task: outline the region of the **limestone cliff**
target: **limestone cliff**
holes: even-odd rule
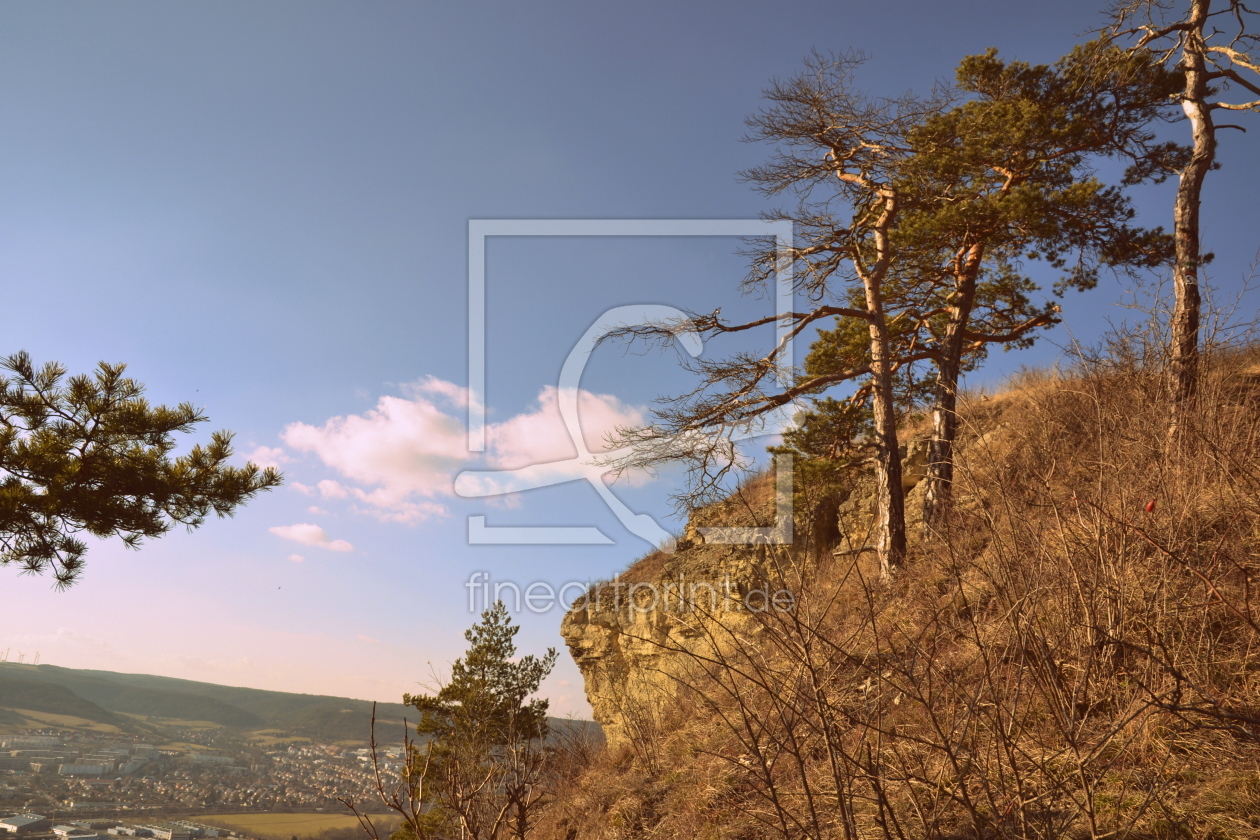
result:
[[[673,555],[653,551],[613,580],[594,586],[563,618],[561,633],[584,678],[587,699],[612,746],[661,725],[654,712],[674,696],[675,679],[682,667],[694,667],[695,660],[682,652],[694,653],[732,633],[757,632],[748,611],[787,606],[792,593],[764,547],[705,544],[702,527],[768,525],[773,519],[773,493],[769,477],[761,478],[730,499],[693,515]],[[816,500],[803,512],[797,502],[796,545],[807,547],[796,558],[830,550],[856,554],[869,550],[875,501],[874,478],[868,471],[856,471],[851,483],[831,498]],[[928,439],[917,436],[902,449],[909,527],[917,531]]]
[[[612,748],[596,755],[540,822],[539,838],[610,840],[657,837],[745,838],[771,835],[827,837],[1260,837],[1260,723],[1260,594],[1260,347],[1220,355],[1206,366],[1198,413],[1170,440],[1163,371],[1121,343],[1070,372],[1026,373],[1004,391],[962,402],[952,509],[930,540],[916,540],[925,451],[911,431],[904,458],[911,543],[904,568],[883,580],[868,542],[873,495],[870,476],[820,461],[798,463],[792,548],[719,546],[709,526],[769,526],[775,513],[769,478],[752,482],[725,503],[696,512],[673,555],[653,553],[601,586],[565,618],[563,631]],[[791,611],[754,613],[781,585],[797,595]]]

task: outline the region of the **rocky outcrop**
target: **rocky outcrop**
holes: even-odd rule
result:
[[[588,701],[610,744],[620,743],[640,732],[646,734],[661,724],[655,712],[674,697],[675,682],[688,652],[698,652],[711,642],[711,623],[717,620],[729,629],[744,620],[748,603],[760,605],[768,578],[755,549],[691,544],[670,556],[655,552],[614,580],[595,587],[564,618],[561,631],[570,652],[583,674]]]
[[[735,497],[694,514],[672,555],[654,551],[615,579],[592,587],[565,616],[561,628],[563,637],[584,678],[587,698],[611,745],[628,742],[638,734],[649,736],[663,724],[658,714],[676,695],[677,678],[695,662],[693,655],[735,633],[755,632],[754,611],[791,607],[793,594],[765,547],[706,544],[703,532],[706,527],[764,525],[774,522],[773,492],[767,477]],[[871,548],[876,500],[872,475],[858,472],[851,483],[828,498],[813,500],[808,511],[797,510],[797,545],[813,543],[807,550],[792,552],[796,562],[806,562],[823,550],[859,554]],[[927,461],[927,438],[913,438],[902,451],[908,512],[918,517]],[[907,524],[917,532],[917,518]]]

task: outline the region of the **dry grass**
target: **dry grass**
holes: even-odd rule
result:
[[[293,837],[302,838],[314,838],[334,829],[352,829],[359,832],[359,822],[352,814],[312,812],[305,813],[210,814],[196,817],[198,822],[230,828],[238,832],[265,840],[288,840]]]
[[[1195,418],[1171,440],[1160,367],[1138,337],[1127,336],[1062,373],[1026,373],[1000,395],[966,401],[955,514],[934,537],[916,544],[904,573],[883,585],[850,557],[820,567],[783,553],[771,557],[779,576],[801,594],[795,612],[761,614],[753,631],[707,623],[708,649],[672,652],[683,663],[676,707],[653,711],[652,742],[604,754],[553,807],[543,836],[596,838],[665,837],[905,838],[1260,838],[1260,384],[1260,350],[1219,353],[1209,364]]]

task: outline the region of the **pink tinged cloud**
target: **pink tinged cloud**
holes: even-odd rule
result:
[[[404,393],[413,399],[424,399],[419,395],[433,395],[443,398],[451,405],[460,409],[466,409],[470,401],[470,394],[468,389],[430,375],[414,383],[405,384],[402,389]]]
[[[282,433],[284,442],[295,450],[312,453],[347,480],[371,489],[349,486],[326,478],[314,487],[292,484],[302,492],[328,499],[352,499],[362,504],[361,509],[385,520],[412,523],[448,514],[446,507],[433,499],[453,495],[453,478],[462,470],[476,465],[508,470],[533,465],[555,483],[584,477],[590,469],[575,459],[579,454],[563,422],[559,406],[562,398],[576,399],[583,437],[588,451],[597,452],[605,448],[605,437],[619,427],[643,425],[644,413],[612,396],[546,387],[540,392],[535,408],[487,427],[488,451],[485,458],[468,450],[463,420],[439,406],[439,401],[458,414],[468,405],[468,390],[451,383],[431,377],[404,387],[405,397],[381,396],[375,408],[365,414],[331,418],[321,426],[293,422]],[[512,490],[512,481],[503,482],[502,491]]]
[[[537,464],[573,459],[579,453],[564,423],[560,410],[560,399],[576,400],[582,437],[588,452],[599,452],[607,448],[606,437],[619,427],[644,425],[644,417],[639,409],[626,405],[614,396],[547,386],[539,393],[535,409],[488,427],[487,434],[492,466],[503,469],[514,469]]]
[[[271,527],[269,531],[284,539],[315,547],[341,552],[353,551],[353,546],[345,540],[331,540],[322,527],[313,524],[303,523],[291,525]]]
[[[349,495],[349,491],[337,482],[329,479],[325,479],[318,482],[316,486],[320,495],[326,499],[344,499]]]
[[[548,386],[541,391],[534,409],[487,428],[489,466],[503,470],[528,470],[517,475],[487,476],[463,476],[459,490],[470,495],[505,494],[532,487],[549,485],[599,475],[600,469],[592,470],[592,457],[580,455],[564,423],[560,409],[561,401],[576,402],[582,439],[588,452],[598,453],[608,448],[607,437],[621,427],[644,425],[645,420],[642,410],[627,405],[613,396]],[[633,484],[647,479],[647,474],[640,472],[626,475]]]
[[[459,420],[445,413],[430,401],[420,397],[414,399],[386,396],[379,399],[376,407],[365,414],[331,418],[320,427],[302,423],[291,423],[282,434],[283,441],[293,449],[314,454],[344,477],[361,484],[378,485],[400,498],[412,494],[429,497],[440,494],[449,494],[452,476],[468,458],[464,429]],[[320,491],[326,499],[330,495],[321,482]]]
[[[245,460],[261,467],[277,467],[291,460],[282,449],[275,447],[259,446],[244,456]]]

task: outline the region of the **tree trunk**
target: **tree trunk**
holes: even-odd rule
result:
[[[902,468],[898,436],[887,328],[883,314],[882,300],[868,288],[868,306],[871,310],[870,331],[871,368],[874,387],[873,416],[878,455],[876,463],[876,497],[877,503],[876,544],[882,576],[886,581],[904,563],[907,546]]]
[[[907,547],[904,494],[902,483],[902,470],[894,406],[885,394],[891,391],[891,376],[887,376],[888,391],[877,383],[874,401],[875,432],[879,449],[876,472],[876,484],[878,517],[877,528],[877,548],[883,578],[887,579],[904,564]]]
[[[870,365],[873,383],[873,422],[878,454],[876,466],[877,550],[883,579],[887,580],[904,564],[907,548],[902,472],[893,384],[894,369],[881,284],[891,263],[889,231],[898,212],[899,202],[895,189],[884,187],[877,190],[883,200],[883,212],[871,231],[877,259],[869,272],[862,275],[870,342]]]
[[[923,536],[930,536],[950,510],[953,502],[954,448],[958,428],[957,407],[958,386],[961,373],[965,330],[974,308],[978,275],[984,250],[977,246],[970,249],[957,280],[949,320],[936,362],[937,376],[932,418],[932,432],[926,474],[926,485],[923,506]]]
[[[947,354],[938,363],[936,390],[932,412],[932,431],[926,471],[926,486],[923,504],[923,531],[926,538],[940,525],[953,504],[954,444],[957,434],[957,391],[961,362],[959,355],[951,355]]]
[[[1211,0],[1192,0],[1182,64],[1187,79],[1182,105],[1192,127],[1193,149],[1190,161],[1180,174],[1174,213],[1175,262],[1173,275],[1175,300],[1171,323],[1171,391],[1172,413],[1170,436],[1175,436],[1194,408],[1199,374],[1199,330],[1200,308],[1199,270],[1201,263],[1199,218],[1202,184],[1215,159],[1216,143],[1210,105],[1207,100],[1209,89],[1203,35]]]

